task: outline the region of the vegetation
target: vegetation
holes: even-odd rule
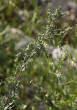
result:
[[[55,12],[51,15],[50,10],[48,10],[48,13],[44,13],[43,16],[40,17],[41,12],[39,12],[39,8],[41,9],[41,5],[40,8],[34,0],[30,3],[22,1],[24,2],[24,10],[23,8],[23,4],[21,0],[19,1],[10,2],[5,4],[5,0],[2,0],[0,4],[1,5],[0,12],[1,10],[0,20],[1,18],[0,25],[0,110],[77,110],[77,66],[76,57],[73,53],[68,51],[68,47],[69,43],[68,36],[70,36],[71,35],[70,40],[71,41],[70,45],[74,48],[76,48],[77,30],[72,28],[69,26],[65,26],[65,27],[60,23],[64,14],[61,12],[60,8],[57,8]],[[17,50],[16,49],[16,45],[23,36],[19,37],[20,36],[14,38],[13,34],[8,34],[8,29],[12,28],[13,27],[16,29],[21,30],[24,34],[25,35],[31,36],[34,40],[29,43],[25,45],[27,46],[22,47]],[[56,49],[60,50],[61,54],[55,58],[53,57],[53,53],[54,49]],[[23,19],[23,15],[19,16],[18,12],[25,10],[27,14],[26,19],[27,20]],[[44,17],[46,17],[44,22]],[[42,27],[42,23],[43,25],[45,27]],[[72,34],[70,34],[72,30]],[[63,47],[66,46],[66,48]]]

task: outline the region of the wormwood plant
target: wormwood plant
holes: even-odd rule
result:
[[[60,22],[60,18],[62,17],[62,13],[61,13],[60,9],[56,9],[56,11],[55,13],[51,15],[49,11],[48,12],[47,26],[46,27],[43,34],[38,35],[38,39],[30,43],[17,54],[15,62],[16,62],[16,70],[14,76],[9,76],[11,77],[6,78],[5,84],[6,90],[6,94],[0,98],[1,99],[0,103],[0,109],[7,110],[13,110],[11,109],[18,110],[76,110],[77,108],[77,83],[76,79],[77,77],[77,73],[76,75],[77,69],[75,68],[74,70],[69,64],[69,66],[64,63],[65,58],[66,56],[66,51],[62,57],[56,59],[57,63],[56,65],[51,55],[50,54],[48,47],[51,46],[61,48],[65,43],[64,39],[66,35],[70,30],[72,28],[68,27],[63,28],[59,26]],[[65,71],[63,71],[63,65],[66,67]],[[67,62],[67,58],[66,60],[65,62]]]

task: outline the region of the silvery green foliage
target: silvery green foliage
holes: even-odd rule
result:
[[[3,105],[4,105],[5,110],[10,110],[15,108],[17,110],[26,110],[24,109],[31,110],[39,110],[39,108],[44,108],[44,106],[46,110],[64,110],[62,109],[69,110],[76,110],[77,96],[76,97],[77,89],[76,91],[77,84],[76,79],[77,81],[77,69],[73,69],[69,62],[68,63],[68,56],[71,60],[70,54],[68,54],[68,50],[67,47],[61,47],[65,44],[64,39],[65,36],[70,29],[70,28],[63,28],[58,27],[59,20],[62,15],[59,9],[57,9],[55,13],[51,17],[49,12],[47,25],[43,34],[38,35],[38,39],[29,43],[27,46],[22,49],[18,53],[16,57],[16,64],[15,79],[10,77],[10,78],[8,81],[6,80],[9,86],[7,92],[8,90],[7,94],[10,93]],[[64,72],[63,69],[65,68],[63,68],[65,65],[66,70]],[[55,59],[57,62],[57,66],[54,62]],[[52,51],[52,52],[49,52],[49,47]],[[74,63],[75,59],[72,59],[73,63]],[[40,105],[41,107],[38,106]]]
[[[56,10],[54,14],[51,14],[49,10],[48,9],[48,14],[47,25],[45,29],[45,32],[42,37],[42,40],[44,40],[48,42],[48,44],[55,46],[60,46],[61,44],[61,46],[65,43],[64,39],[66,35],[71,29],[72,28],[68,27],[63,28],[59,26],[61,18],[63,15],[63,14],[60,10],[60,8],[56,9]]]
[[[27,64],[28,66],[28,64],[33,62],[33,58],[36,57],[41,57],[43,54],[44,51],[46,55],[46,51],[43,45],[44,44],[42,44],[38,41],[34,41],[30,43],[26,46],[26,49],[23,49],[21,53],[20,51],[19,55],[18,53],[17,56],[21,70],[21,71],[25,71],[26,68],[28,68]]]
[[[60,20],[62,16],[63,15],[60,10],[60,8],[56,9],[55,13],[51,15],[49,9],[48,11],[48,15],[47,24],[45,28],[45,32],[41,34],[39,34],[37,40],[30,42],[23,50],[22,48],[22,53],[21,51],[19,55],[17,55],[17,56],[21,63],[20,62],[20,67],[23,72],[27,66],[28,63],[33,61],[33,57],[36,57],[34,56],[38,57],[43,56],[43,53],[47,55],[45,56],[47,56],[53,52],[50,53],[49,47],[52,46],[54,47],[61,46],[65,43],[64,41],[65,35],[69,32],[71,28],[70,27],[64,28],[63,29],[59,27],[58,26],[59,22],[59,18]],[[22,60],[19,59],[21,58]]]

